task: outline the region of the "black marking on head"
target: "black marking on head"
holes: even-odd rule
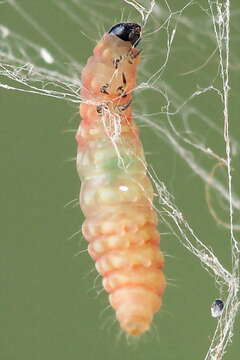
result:
[[[141,26],[135,23],[120,23],[115,25],[107,32],[110,34],[116,35],[117,36],[121,39],[125,41],[129,41],[132,45],[132,46],[136,47],[140,41],[141,31]]]

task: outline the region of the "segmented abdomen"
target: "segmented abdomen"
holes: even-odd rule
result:
[[[78,143],[77,166],[78,172],[81,179],[80,205],[86,218],[82,227],[83,235],[89,243],[88,250],[90,255],[96,263],[97,270],[103,277],[103,286],[109,294],[109,299],[112,306],[116,311],[116,316],[123,330],[131,335],[138,335],[149,329],[154,314],[161,307],[161,299],[165,286],[165,280],[162,272],[163,262],[163,256],[159,249],[159,234],[157,230],[157,217],[152,205],[153,191],[151,183],[146,173],[146,165],[142,147],[136,126],[132,118],[131,105],[132,91],[136,85],[136,69],[139,62],[139,50],[133,47],[130,41],[125,41],[113,34],[105,34],[102,40],[97,44],[82,73],[82,85],[81,96],[83,101],[80,107],[80,113],[83,119],[78,130],[76,137]]]

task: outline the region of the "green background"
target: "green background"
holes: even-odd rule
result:
[[[75,168],[76,147],[74,133],[79,123],[78,104],[42,96],[0,89],[0,157],[1,179],[0,209],[1,213],[0,272],[0,360],[104,359],[193,360],[203,359],[218,321],[210,316],[210,308],[213,301],[220,296],[213,278],[203,268],[198,259],[188,252],[176,238],[170,234],[162,235],[161,247],[166,255],[165,272],[168,282],[162,309],[155,319],[152,332],[135,341],[130,341],[120,332],[112,311],[108,306],[106,295],[101,290],[101,282],[87,253],[83,252],[78,256],[73,256],[87,247],[80,233],[69,241],[70,236],[80,230],[83,218],[78,206],[64,206],[78,196],[80,184]],[[159,179],[165,183],[188,222],[203,241],[214,250],[225,265],[229,267],[229,232],[217,224],[210,214],[206,201],[205,184],[176,153],[164,138],[159,137],[157,131],[139,122],[148,162],[154,169]],[[82,30],[92,39],[99,39],[106,29],[120,21],[123,12],[123,20],[140,21],[137,12],[121,1],[89,1],[88,5],[81,0],[71,7],[80,24],[71,19],[52,2],[45,0],[24,0],[18,2],[64,50],[82,65],[91,54],[94,43],[83,35]],[[162,80],[185,99],[199,87],[205,87],[214,82],[215,87],[221,85],[219,79],[213,80],[217,73],[218,56],[213,57],[204,68],[186,77],[178,75],[196,68],[205,62],[215,48],[211,21],[197,5],[207,6],[207,2],[202,1],[186,10],[183,15],[191,23],[189,29],[179,22],[175,43],[164,76],[156,82],[160,88]],[[189,118],[192,131],[197,133],[202,142],[224,157],[223,126],[222,108],[217,95],[208,94],[192,100],[191,105],[202,111],[221,130],[219,135],[193,116]],[[68,69],[70,60],[59,53],[41,34],[7,3],[1,3],[0,8],[0,22],[24,37],[50,50],[58,60],[55,70]],[[139,82],[146,81],[161,65],[166,53],[166,37],[164,31],[146,37],[141,46],[143,51]],[[236,40],[240,30],[235,26],[238,10],[232,1],[232,54],[233,60],[231,84],[231,131],[237,140],[239,134],[237,122],[238,46]],[[138,93],[132,106],[138,114],[160,111],[165,103],[158,93],[148,89]],[[203,166],[209,173],[217,161],[210,161],[196,149],[184,144],[196,159],[201,160]],[[239,355],[239,326],[233,343],[224,359],[237,359]],[[222,219],[228,223],[227,212],[213,191],[214,208]],[[155,13],[146,29],[146,33],[160,25],[162,21]],[[173,120],[176,127],[184,135],[185,129],[180,112]],[[150,120],[169,127],[166,117],[159,115]],[[185,1],[171,1],[172,10],[181,8]],[[161,222],[159,228],[162,233],[170,232]],[[239,166],[236,162],[234,181]],[[1,81],[15,85],[2,77]],[[67,0],[60,4],[71,5]]]

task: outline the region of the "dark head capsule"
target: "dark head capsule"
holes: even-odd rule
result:
[[[135,23],[120,23],[115,25],[107,32],[110,34],[116,35],[117,36],[121,39],[125,41],[129,41],[134,47],[137,46],[140,41],[141,31],[141,26]]]

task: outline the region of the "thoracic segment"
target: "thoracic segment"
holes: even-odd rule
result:
[[[94,55],[90,57],[82,73],[82,85],[81,96],[84,102],[80,105],[80,113],[83,119],[77,133],[76,137],[78,144],[77,167],[82,183],[80,197],[80,204],[86,218],[82,228],[83,234],[89,243],[88,250],[90,255],[96,263],[97,270],[103,277],[103,286],[109,294],[109,301],[116,312],[116,316],[123,330],[127,333],[133,335],[138,335],[148,330],[154,314],[161,307],[161,299],[165,286],[165,280],[162,272],[163,262],[163,256],[158,247],[160,237],[156,228],[157,218],[152,206],[153,192],[151,183],[146,173],[146,166],[141,142],[138,135],[138,131],[132,117],[130,104],[132,96],[131,92],[136,85],[136,68],[139,62],[138,50],[132,47],[130,42],[122,40],[114,35],[106,34],[94,49]]]

